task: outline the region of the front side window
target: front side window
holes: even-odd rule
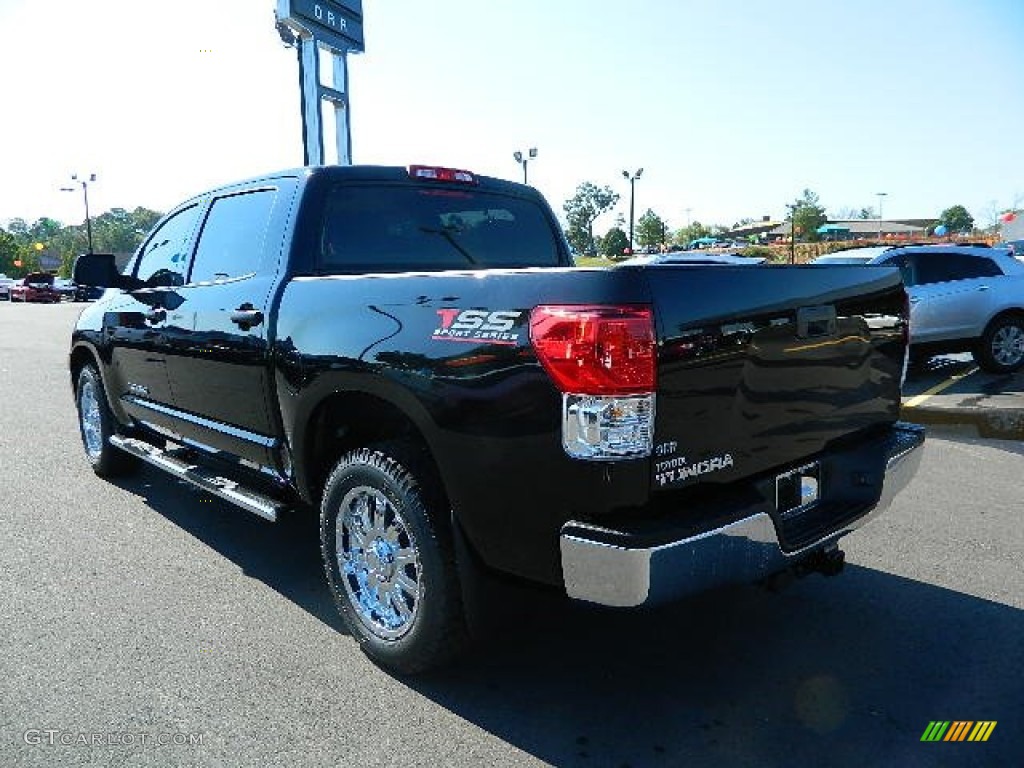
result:
[[[264,242],[277,192],[273,188],[215,199],[213,203],[202,230],[196,251],[189,281],[193,283],[225,280],[253,273],[259,268],[264,247]]]
[[[350,184],[336,187],[328,193],[320,234],[320,268],[325,272],[401,271],[542,266],[558,266],[560,258],[555,229],[541,207],[530,200],[471,189],[461,190],[407,186],[366,185]]]
[[[174,214],[162,223],[145,244],[139,259],[136,276],[146,287],[172,287],[184,284],[188,260],[187,247],[200,210],[199,205],[193,205]]]

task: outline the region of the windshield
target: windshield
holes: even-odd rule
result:
[[[817,264],[867,264],[872,257],[839,256],[822,256],[813,261]]]
[[[426,270],[548,266],[557,266],[560,262],[556,230],[540,206],[529,199],[483,192],[473,189],[461,190],[410,186],[357,185],[338,185],[329,192],[320,232],[320,268],[327,272],[380,271],[386,272]]]

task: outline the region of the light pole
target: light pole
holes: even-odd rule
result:
[[[527,170],[528,161],[537,157],[538,151],[536,147],[530,148],[525,156],[522,151],[515,151],[513,155],[516,162],[522,166],[523,174],[523,183],[527,184],[528,175]]]
[[[879,206],[878,240],[882,240],[882,231],[883,209],[883,200],[887,193],[885,192],[880,192],[876,193],[877,198],[878,196]]]
[[[795,213],[798,208],[798,204],[790,204],[786,206],[790,211],[791,227],[790,250],[790,264],[795,264],[795,238],[796,232],[795,217]]]
[[[91,173],[88,179],[79,179],[77,173],[71,176],[72,181],[78,182],[81,186],[83,193],[86,221],[88,249],[89,254],[93,254],[93,245],[88,197],[88,184],[97,180],[96,173]],[[73,187],[62,187],[60,191],[71,192],[76,191]]]
[[[635,181],[640,178],[643,172],[643,168],[639,168],[632,176],[629,172],[624,170],[622,173],[623,177],[629,181],[631,186],[630,201],[630,228],[629,237],[630,251],[632,252],[634,248],[634,239],[635,217],[634,213],[635,191]]]

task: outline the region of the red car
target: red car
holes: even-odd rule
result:
[[[10,286],[10,301],[60,303],[61,295],[54,287],[54,276],[46,273],[30,273],[26,277]]]

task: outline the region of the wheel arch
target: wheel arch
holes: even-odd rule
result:
[[[1014,317],[1024,321],[1024,307],[1011,307],[1004,308],[993,314],[985,324],[983,330],[983,334],[996,322],[1005,318]]]
[[[85,344],[79,343],[74,346],[71,351],[69,357],[69,364],[70,384],[73,393],[77,393],[78,378],[82,369],[89,363],[94,364],[102,376],[102,367],[99,363],[98,357],[92,349]],[[104,387],[106,390],[106,382],[104,379]]]
[[[981,334],[974,343],[972,351],[975,360],[980,368],[990,373],[1001,374],[1016,372],[1024,366],[1024,360],[1015,353],[1013,359],[1004,359],[1005,348],[998,353],[993,348],[995,331],[1000,323],[1010,321],[1020,330],[1024,328],[1024,309],[1017,307],[1009,307],[1001,310],[993,315],[986,324]]]
[[[435,457],[435,450],[420,423],[396,402],[381,395],[360,390],[336,391],[324,397],[312,408],[293,450],[296,454],[296,476],[301,494],[311,503],[316,502],[334,465],[343,454],[351,450],[390,440],[406,440],[420,447],[424,454],[426,464],[443,494],[444,490],[443,477]]]
[[[113,397],[107,370],[98,351],[90,344],[84,341],[78,341],[73,346],[69,356],[69,372],[72,395],[77,399],[78,378],[82,369],[90,363],[96,367],[103,385],[104,394],[108,405],[117,422],[123,427],[128,427],[129,423],[119,403]]]

